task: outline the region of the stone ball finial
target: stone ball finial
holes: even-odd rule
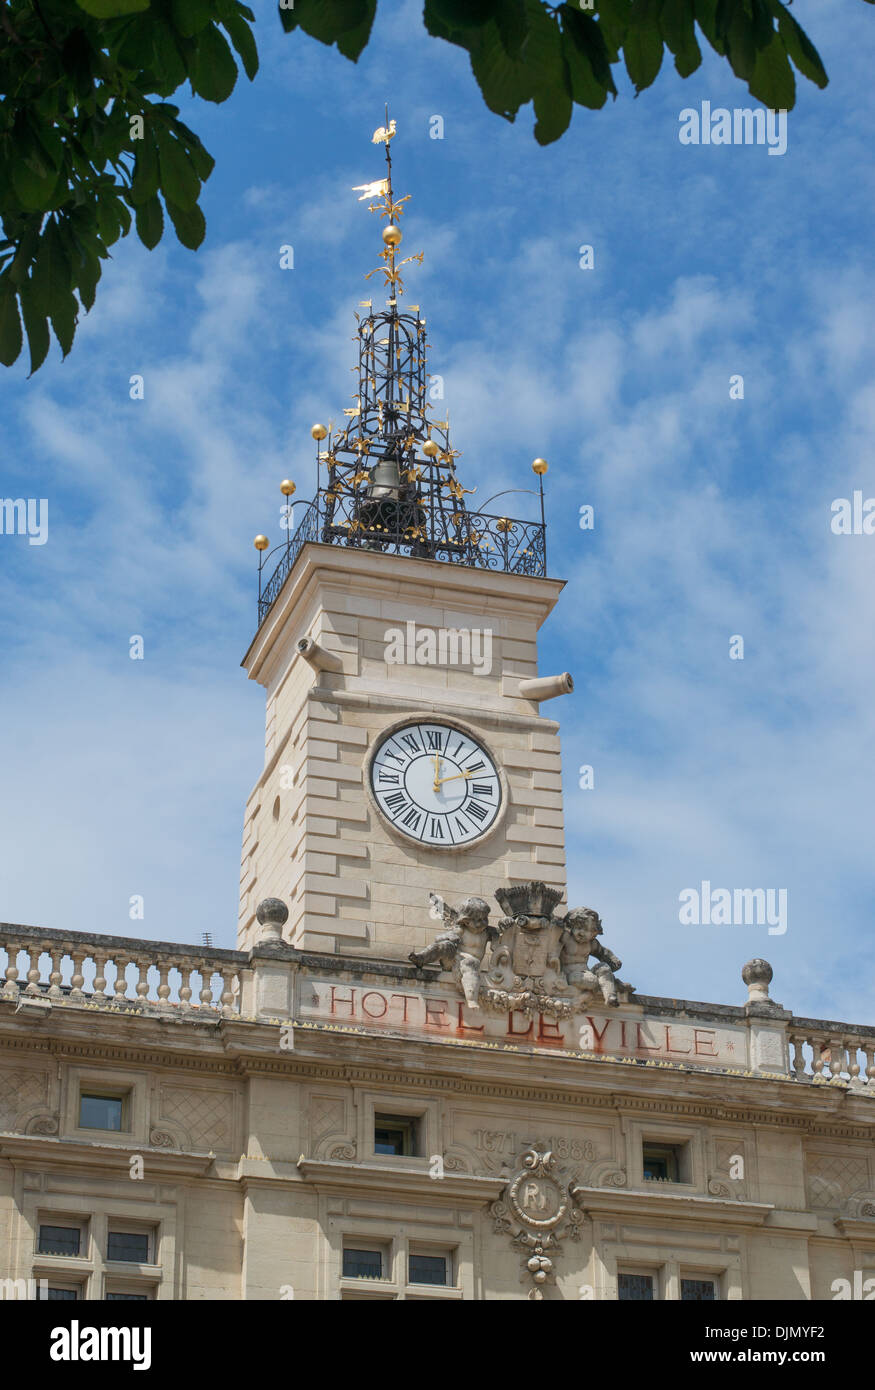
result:
[[[769,985],[773,977],[773,970],[769,962],[761,958],[753,958],[744,965],[741,972],[743,981],[747,985],[750,1001],[769,999]]]
[[[259,935],[258,941],[282,940],[282,930],[289,916],[289,909],[283,901],[277,898],[266,898],[260,902],[256,910],[256,917],[262,929]]]

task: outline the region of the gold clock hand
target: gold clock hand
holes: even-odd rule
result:
[[[440,786],[439,777],[439,759],[440,755],[436,752],[435,757],[435,766],[433,790],[438,791]]]
[[[454,780],[458,778],[470,779],[474,774],[474,772],[464,771],[443,778],[436,782],[435,785],[436,789],[445,782],[449,780]]]

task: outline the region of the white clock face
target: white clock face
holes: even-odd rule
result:
[[[501,807],[501,783],[493,759],[474,738],[447,724],[417,721],[396,730],[382,739],[372,760],[370,774],[372,790],[380,811],[400,833],[419,843],[437,847],[456,848],[481,837],[494,823]]]

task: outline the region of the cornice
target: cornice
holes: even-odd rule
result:
[[[18,1136],[0,1133],[0,1156],[16,1166],[29,1166],[35,1163],[48,1166],[56,1165],[68,1174],[72,1163],[78,1171],[95,1170],[121,1179],[132,1155],[143,1153],[142,1145],[109,1145],[39,1136]],[[148,1147],[149,1170],[153,1181],[165,1177],[203,1177],[213,1164],[214,1155],[210,1153],[195,1153]]]
[[[576,1184],[572,1193],[578,1207],[591,1217],[618,1219],[647,1217],[674,1220],[706,1221],[709,1226],[724,1224],[737,1228],[741,1226],[762,1227],[775,1209],[774,1204],[729,1200],[692,1194],[670,1192],[661,1187],[658,1192],[646,1192],[617,1188],[597,1188]]]
[[[430,1177],[427,1167],[410,1168],[342,1160],[316,1160],[302,1155],[296,1165],[302,1177],[320,1192],[360,1194],[371,1191],[384,1199],[389,1188],[394,1196],[407,1196],[434,1204],[450,1201],[456,1206],[478,1207],[489,1201],[495,1201],[507,1185],[507,1178],[451,1172],[446,1172],[440,1180]]]

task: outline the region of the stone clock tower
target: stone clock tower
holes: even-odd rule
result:
[[[318,484],[293,533],[268,556],[266,537],[255,539],[261,553],[259,627],[242,665],[267,693],[265,766],[246,805],[238,946],[248,949],[257,936],[256,906],[269,896],[291,905],[283,936],[299,949],[404,958],[435,935],[430,892],[452,901],[474,894],[492,901],[495,890],[535,878],[564,891],[565,868],[558,724],[540,713],[540,701],[572,689],[569,675],[538,679],[537,637],[563,586],[547,577],[543,503],[539,522],[469,511],[446,421],[435,420],[428,398],[425,322],[416,305],[401,309],[401,267],[414,257],[397,259],[405,201],[393,195],[390,146],[395,123],[374,135],[386,147],[387,177],[362,188],[382,219],[384,308],[364,300],[358,320],[359,388],[341,431],[316,425]],[[534,462],[542,489],[546,463]]]

